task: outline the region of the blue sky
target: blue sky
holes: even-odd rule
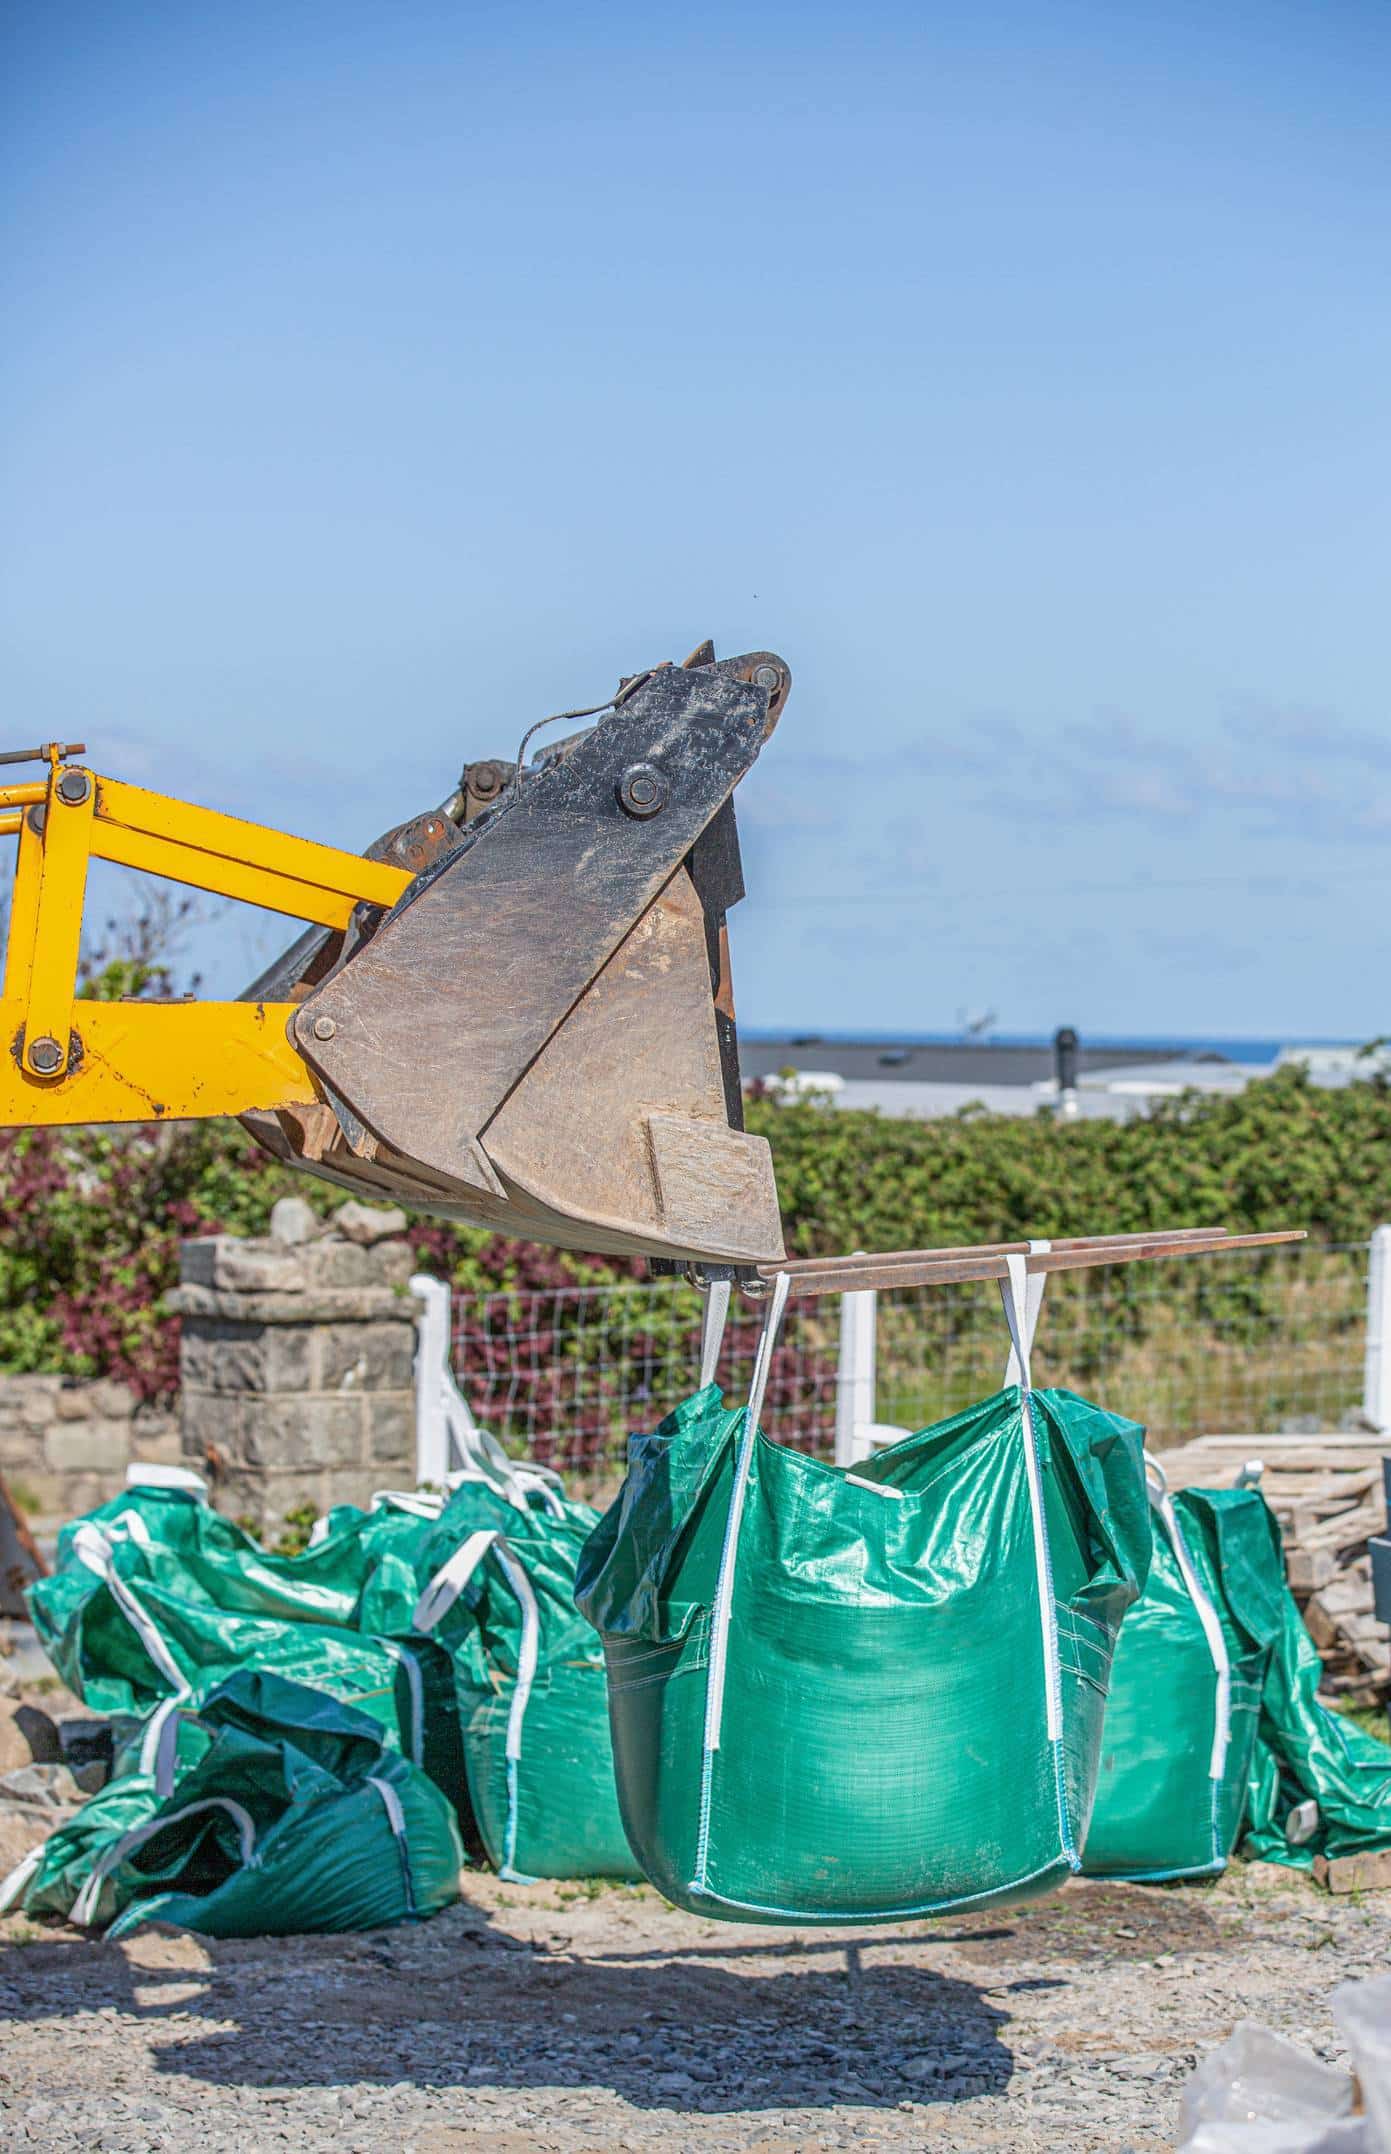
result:
[[[525,725],[711,633],[722,650],[775,647],[795,671],[787,717],[739,798],[750,896],[734,919],[736,987],[745,1024],[949,1030],[962,1010],[994,1009],[1003,1029],[1367,1036],[1384,1030],[1391,879],[1391,720],[1387,707],[1391,182],[1385,116],[1391,19],[1378,5],[1046,5],[646,7],[282,4],[226,8],[15,0],[5,25],[3,430],[7,461],[2,656],[9,739],[85,736],[96,767],[353,847],[446,793],[465,757],[511,751]],[[231,992],[290,933],[243,914],[199,936],[209,986]]]

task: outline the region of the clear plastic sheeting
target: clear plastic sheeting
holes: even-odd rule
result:
[[[1241,2021],[1227,2041],[1203,2060],[1184,2089],[1182,2119],[1184,2134],[1180,2154],[1391,2154],[1391,1980],[1390,1976],[1340,1987],[1332,1996],[1333,2015],[1351,2052],[1353,2073],[1326,2065],[1269,2028],[1253,2021]]]

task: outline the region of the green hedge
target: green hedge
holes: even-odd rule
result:
[[[1238,1097],[1171,1100],[1128,1124],[1000,1117],[969,1110],[947,1120],[916,1122],[754,1097],[748,1123],[773,1143],[790,1254],[1221,1223],[1240,1230],[1300,1224],[1325,1243],[1361,1242],[1391,1211],[1391,1090],[1379,1080],[1319,1091],[1297,1069],[1251,1084]],[[169,1392],[177,1376],[177,1326],[163,1299],[176,1280],[178,1240],[187,1233],[264,1231],[274,1199],[293,1190],[327,1212],[342,1200],[338,1191],[269,1161],[231,1122],[23,1134],[0,1138],[0,1367],[121,1376],[147,1398]],[[411,1227],[421,1263],[471,1290],[498,1285],[541,1288],[577,1279],[642,1276],[642,1265],[591,1262],[423,1219]],[[1187,1292],[1248,1321],[1254,1339],[1267,1319],[1247,1272],[1223,1285],[1210,1266],[1191,1266],[1210,1276]]]

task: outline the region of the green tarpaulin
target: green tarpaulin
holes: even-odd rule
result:
[[[1043,1892],[1074,1871],[1092,1800],[1110,1658],[1122,1615],[1144,1582],[1151,1542],[1138,1427],[1068,1393],[1013,1387],[844,1471],[780,1446],[756,1428],[786,1280],[776,1284],[747,1410],[728,1411],[708,1384],[649,1435],[632,1438],[624,1490],[592,1535],[580,1565],[578,1603],[604,1639],[622,1816],[642,1869],[666,1897],[694,1911],[733,1919],[837,1923],[933,1913]],[[1022,1261],[1013,1259],[1004,1291],[1017,1357],[1028,1385],[1027,1295]]]
[[[433,1914],[457,1899],[463,1854],[449,1802],[422,1771],[384,1747],[375,1722],[320,1692],[249,1670],[232,1676],[172,1722],[155,1768],[119,1777],[61,1826],[8,1883],[28,1913],[57,1913],[118,1935],[155,1919],[222,1937],[363,1929]]]
[[[1083,1851],[1086,1874],[1151,1880],[1215,1874],[1224,1868],[1240,1828],[1268,1651],[1244,1629],[1228,1596],[1226,1575],[1209,1554],[1207,1503],[1200,1491],[1169,1498],[1158,1462],[1150,1461],[1154,1551],[1144,1594],[1125,1617],[1111,1673],[1096,1799]],[[1255,1492],[1233,1491],[1236,1512],[1264,1513],[1262,1499]],[[1235,1602],[1242,1602],[1240,1580],[1232,1582]]]

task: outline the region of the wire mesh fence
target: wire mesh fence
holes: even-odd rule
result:
[[[1200,1433],[1332,1429],[1347,1423],[1362,1399],[1368,1247],[1303,1245],[1258,1254],[1172,1260],[1055,1275],[1049,1280],[1034,1355],[1034,1381],[1079,1390],[1144,1423],[1159,1449]],[[455,1371],[477,1419],[515,1449],[599,1485],[621,1471],[628,1432],[653,1427],[696,1383],[703,1299],[684,1283],[660,1282],[457,1296],[452,1310]],[[876,1419],[914,1429],[945,1417],[999,1387],[1008,1346],[997,1287],[979,1283],[881,1293],[878,1299]],[[829,1457],[835,1441],[840,1298],[790,1301],[768,1388],[764,1422],[783,1441]],[[719,1374],[731,1400],[747,1387],[760,1326],[760,1309],[735,1297]]]

